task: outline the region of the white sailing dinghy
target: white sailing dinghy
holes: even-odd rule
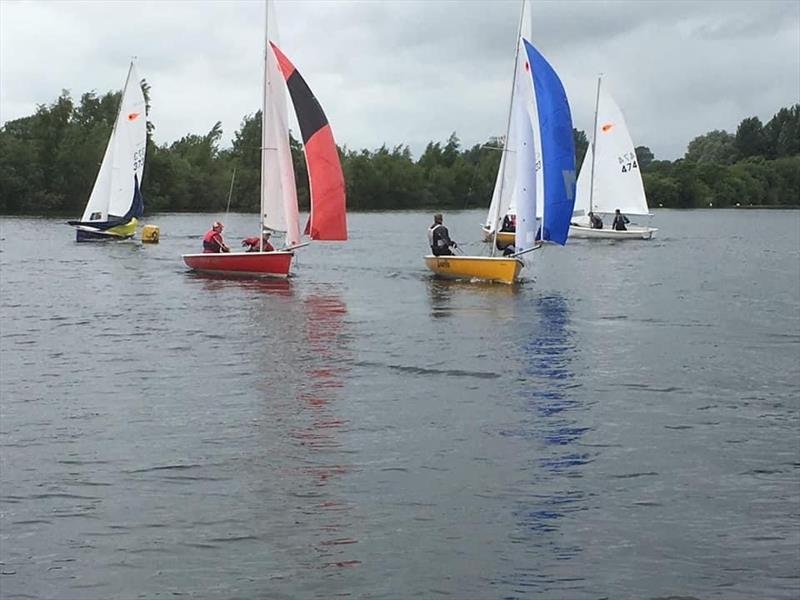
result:
[[[523,1],[509,111],[508,133],[487,224],[492,228],[492,256],[424,256],[426,266],[438,275],[447,278],[512,283],[518,280],[525,263],[522,256],[540,246],[541,240],[565,245],[575,198],[575,164],[571,114],[565,91],[557,74],[548,62],[522,34],[529,22],[527,1]],[[498,225],[513,203],[517,218],[514,236],[515,253],[510,256],[496,256]]]
[[[625,216],[651,216],[648,207],[634,146],[621,111],[609,93],[601,86],[602,78],[598,78],[594,131],[591,144],[584,159],[578,179],[575,206],[568,236],[575,238],[630,239],[650,239],[658,229],[629,223],[624,230],[612,230],[613,215],[617,209]],[[605,217],[602,228],[591,228],[589,212],[601,218]]]
[[[347,237],[345,185],[337,148],[330,125],[320,104],[299,72],[278,46],[276,21],[273,3],[269,0],[265,4],[265,31],[263,57],[262,122],[260,231],[284,235],[284,247],[277,251],[268,251],[260,245],[258,252],[202,253],[185,254],[181,257],[190,269],[204,273],[252,277],[288,277],[294,250],[309,243],[302,241],[295,178],[290,146],[287,104],[287,93],[291,97],[301,134],[308,173],[310,194],[310,214],[303,232],[312,240],[345,241]]]
[[[146,106],[143,91],[133,63],[131,63],[121,98],[119,109],[101,165],[87,204],[80,220],[67,222],[76,229],[77,242],[119,240],[128,239],[134,236],[139,217],[143,214],[144,204],[140,188],[145,160],[146,142]]]

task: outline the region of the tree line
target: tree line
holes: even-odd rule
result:
[[[765,125],[756,116],[741,121],[735,134],[715,130],[691,140],[684,157],[674,161],[658,160],[646,145],[635,148],[650,206],[687,208],[762,205],[800,206],[800,104],[780,109]],[[0,129],[0,214],[80,215],[88,199],[117,113],[121,92],[85,93],[76,102],[66,90],[50,105],[39,105],[33,115],[7,122]],[[502,153],[502,138],[493,138],[465,149],[454,132],[446,142],[430,142],[416,161],[407,145],[383,146],[375,150],[339,148],[350,210],[384,210],[434,208],[445,210],[488,207]],[[229,203],[232,211],[257,212],[259,208],[261,111],[245,116],[228,149],[221,147],[222,129],[219,121],[205,135],[189,134],[176,141],[159,145],[152,140],[153,123],[148,122],[147,160],[142,185],[146,211],[224,211]],[[292,136],[290,140],[301,209],[308,209],[308,180],[301,144]],[[573,130],[576,149],[576,165],[580,165],[589,143],[584,131]],[[142,83],[149,106],[149,85]]]

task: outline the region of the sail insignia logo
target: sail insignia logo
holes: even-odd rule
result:
[[[605,123],[605,124],[601,126],[601,130],[603,133],[607,133],[609,131],[613,128],[613,124],[611,123]]]
[[[128,120],[130,121],[134,121],[135,120],[139,117],[140,113],[138,112],[132,112],[127,115]]]

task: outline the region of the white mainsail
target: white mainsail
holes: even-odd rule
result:
[[[110,217],[123,217],[128,213],[134,201],[136,181],[141,184],[145,159],[146,143],[146,107],[144,95],[133,63],[131,63],[123,91],[118,112],[99,172],[81,220],[87,223],[108,221]]]
[[[519,65],[515,65],[515,75],[512,81],[512,90],[509,108],[506,134],[496,181],[489,209],[487,215],[485,226],[490,232],[494,232],[502,219],[506,214],[515,212],[515,204],[513,199],[516,176],[516,158],[508,155],[515,152],[518,136],[517,121],[514,117],[514,111],[516,82]],[[531,15],[528,0],[523,0],[517,44],[521,44],[520,38],[531,39]],[[517,53],[518,57],[524,57],[524,51]],[[534,139],[538,132],[534,131]]]
[[[513,151],[516,176],[513,188],[512,202],[516,213],[515,251],[520,252],[534,248],[537,229],[537,207],[540,203],[537,197],[537,191],[543,189],[537,180],[542,169],[536,170],[538,141],[536,138],[539,131],[535,97],[527,55],[524,46],[524,38],[519,38],[518,63],[515,80],[513,108],[516,136],[516,143]]]
[[[290,147],[287,104],[287,90],[275,54],[270,46],[270,40],[278,44],[275,14],[272,1],[267,1],[267,7],[264,58],[264,82],[262,116],[261,193],[261,210],[262,228],[286,233],[285,246],[297,245],[300,240],[298,208],[294,172]]]
[[[593,139],[594,153],[590,144],[578,176],[574,215],[575,221],[581,224],[588,224],[587,212],[604,213],[614,213],[617,208],[624,214],[635,215],[648,215],[649,211],[634,146],[620,108],[613,99],[598,82],[596,130]]]

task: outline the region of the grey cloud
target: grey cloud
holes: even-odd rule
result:
[[[605,72],[610,89],[626,115],[635,143],[649,145],[660,158],[680,157],[690,139],[712,129],[734,130],[741,119],[755,114],[766,121],[778,108],[800,101],[800,4],[794,1],[638,2],[591,2],[532,1],[534,43],[560,73],[569,96],[576,128],[591,129],[596,73]],[[391,1],[276,2],[282,48],[303,74],[322,103],[340,144],[356,149],[408,144],[417,155],[428,141],[444,140],[454,130],[466,147],[504,132],[520,2]],[[139,55],[139,73],[151,83],[157,142],[168,142],[189,133],[204,133],[219,119],[229,140],[245,115],[260,109],[263,4],[259,2],[162,2],[139,3],[66,2],[0,3],[0,114],[4,120],[28,114],[39,103],[53,101],[63,87],[77,95],[92,88],[101,92],[120,87],[130,55]]]

